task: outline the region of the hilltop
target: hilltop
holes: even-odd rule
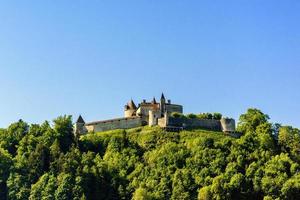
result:
[[[70,116],[61,116],[53,121],[54,126],[50,126],[48,122],[30,125],[21,120],[0,131],[0,199],[76,199],[168,199],[277,199],[300,199],[300,138],[299,129],[270,123],[267,115],[256,109],[250,109],[240,116],[237,129],[243,134],[240,138],[234,138],[223,132],[198,129],[185,130],[177,132],[167,131],[157,126],[152,127],[144,126],[126,130],[122,129],[84,134],[77,138],[73,135],[73,124]]]
[[[104,153],[110,140],[118,139],[122,140],[126,140],[132,144],[136,144],[141,150],[145,151],[160,147],[162,145],[168,142],[172,142],[178,144],[182,144],[187,145],[200,139],[201,140],[220,141],[225,139],[230,140],[234,140],[234,138],[222,132],[213,131],[197,129],[181,131],[179,132],[171,132],[164,130],[159,127],[141,127],[124,130],[122,129],[100,132],[87,134],[80,137],[80,143],[82,148],[86,150],[92,150],[96,151],[101,148]]]
[[[158,126],[166,130],[175,131],[186,129],[192,129],[199,128],[230,133],[235,132],[235,120],[227,117],[225,118],[219,113],[207,113],[193,114],[191,113],[185,116],[183,113],[183,106],[178,104],[171,103],[170,99],[166,99],[164,94],[162,93],[159,101],[156,101],[155,97],[150,101],[147,102],[145,98],[137,107],[132,98],[124,107],[124,117],[90,122],[85,122],[82,116],[80,114],[74,126],[74,134],[78,136],[83,135],[89,132],[99,132],[111,130],[135,128],[138,127],[148,125],[149,127]]]

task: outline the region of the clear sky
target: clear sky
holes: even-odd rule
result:
[[[270,115],[271,121],[300,127],[300,0],[250,0],[235,0],[195,1],[170,0],[158,1],[144,0],[62,1],[30,1],[1,1],[0,8],[0,127],[6,127],[11,123],[21,118],[30,123],[40,123],[46,120],[51,120],[60,115],[71,114],[76,118],[80,113],[88,121],[98,120],[123,116],[123,106],[131,98],[138,102],[144,98],[151,99],[155,95],[158,99],[162,91],[175,103],[183,104],[185,113],[220,112],[227,116],[236,118],[250,107],[255,107]]]

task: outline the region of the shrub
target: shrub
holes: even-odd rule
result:
[[[191,113],[187,115],[187,118],[193,119],[197,118],[197,115],[196,115],[192,113]]]
[[[214,113],[213,115],[213,119],[218,120],[220,120],[222,118],[222,114],[220,113]]]
[[[178,118],[185,118],[185,117],[182,113],[174,112],[172,114],[171,112],[171,117]]]
[[[197,115],[197,118],[202,119],[213,119],[213,115],[210,113],[201,113]]]

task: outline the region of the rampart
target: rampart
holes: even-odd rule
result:
[[[185,119],[184,122],[183,127],[191,128],[195,128],[199,127],[205,129],[216,131],[220,131],[221,129],[221,124],[219,120],[207,119]]]
[[[235,130],[235,121],[232,119],[222,118],[221,120],[207,119],[200,119],[196,118],[192,119],[188,118],[178,118],[170,117],[169,116],[168,121],[161,121],[163,122],[162,124],[166,126],[173,127],[183,127],[184,129],[193,128],[199,128],[217,131],[230,132],[234,132]]]
[[[180,126],[184,128],[200,128],[207,129],[211,130],[220,131],[222,130],[220,121],[219,120],[207,119],[200,119],[194,118],[196,119],[182,118],[176,118],[170,117],[168,121],[168,126],[175,126],[179,127]]]
[[[142,120],[142,118],[137,116],[137,117],[124,118],[120,118],[109,120],[93,122],[85,124],[85,126],[89,133],[90,132],[99,132],[108,130],[119,129],[125,129],[138,127],[143,125]]]

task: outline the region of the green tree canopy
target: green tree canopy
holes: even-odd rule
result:
[[[260,125],[269,121],[269,116],[263,113],[259,110],[254,108],[249,108],[246,113],[241,115],[239,119],[237,130],[243,133],[250,132],[255,132],[256,128]]]

